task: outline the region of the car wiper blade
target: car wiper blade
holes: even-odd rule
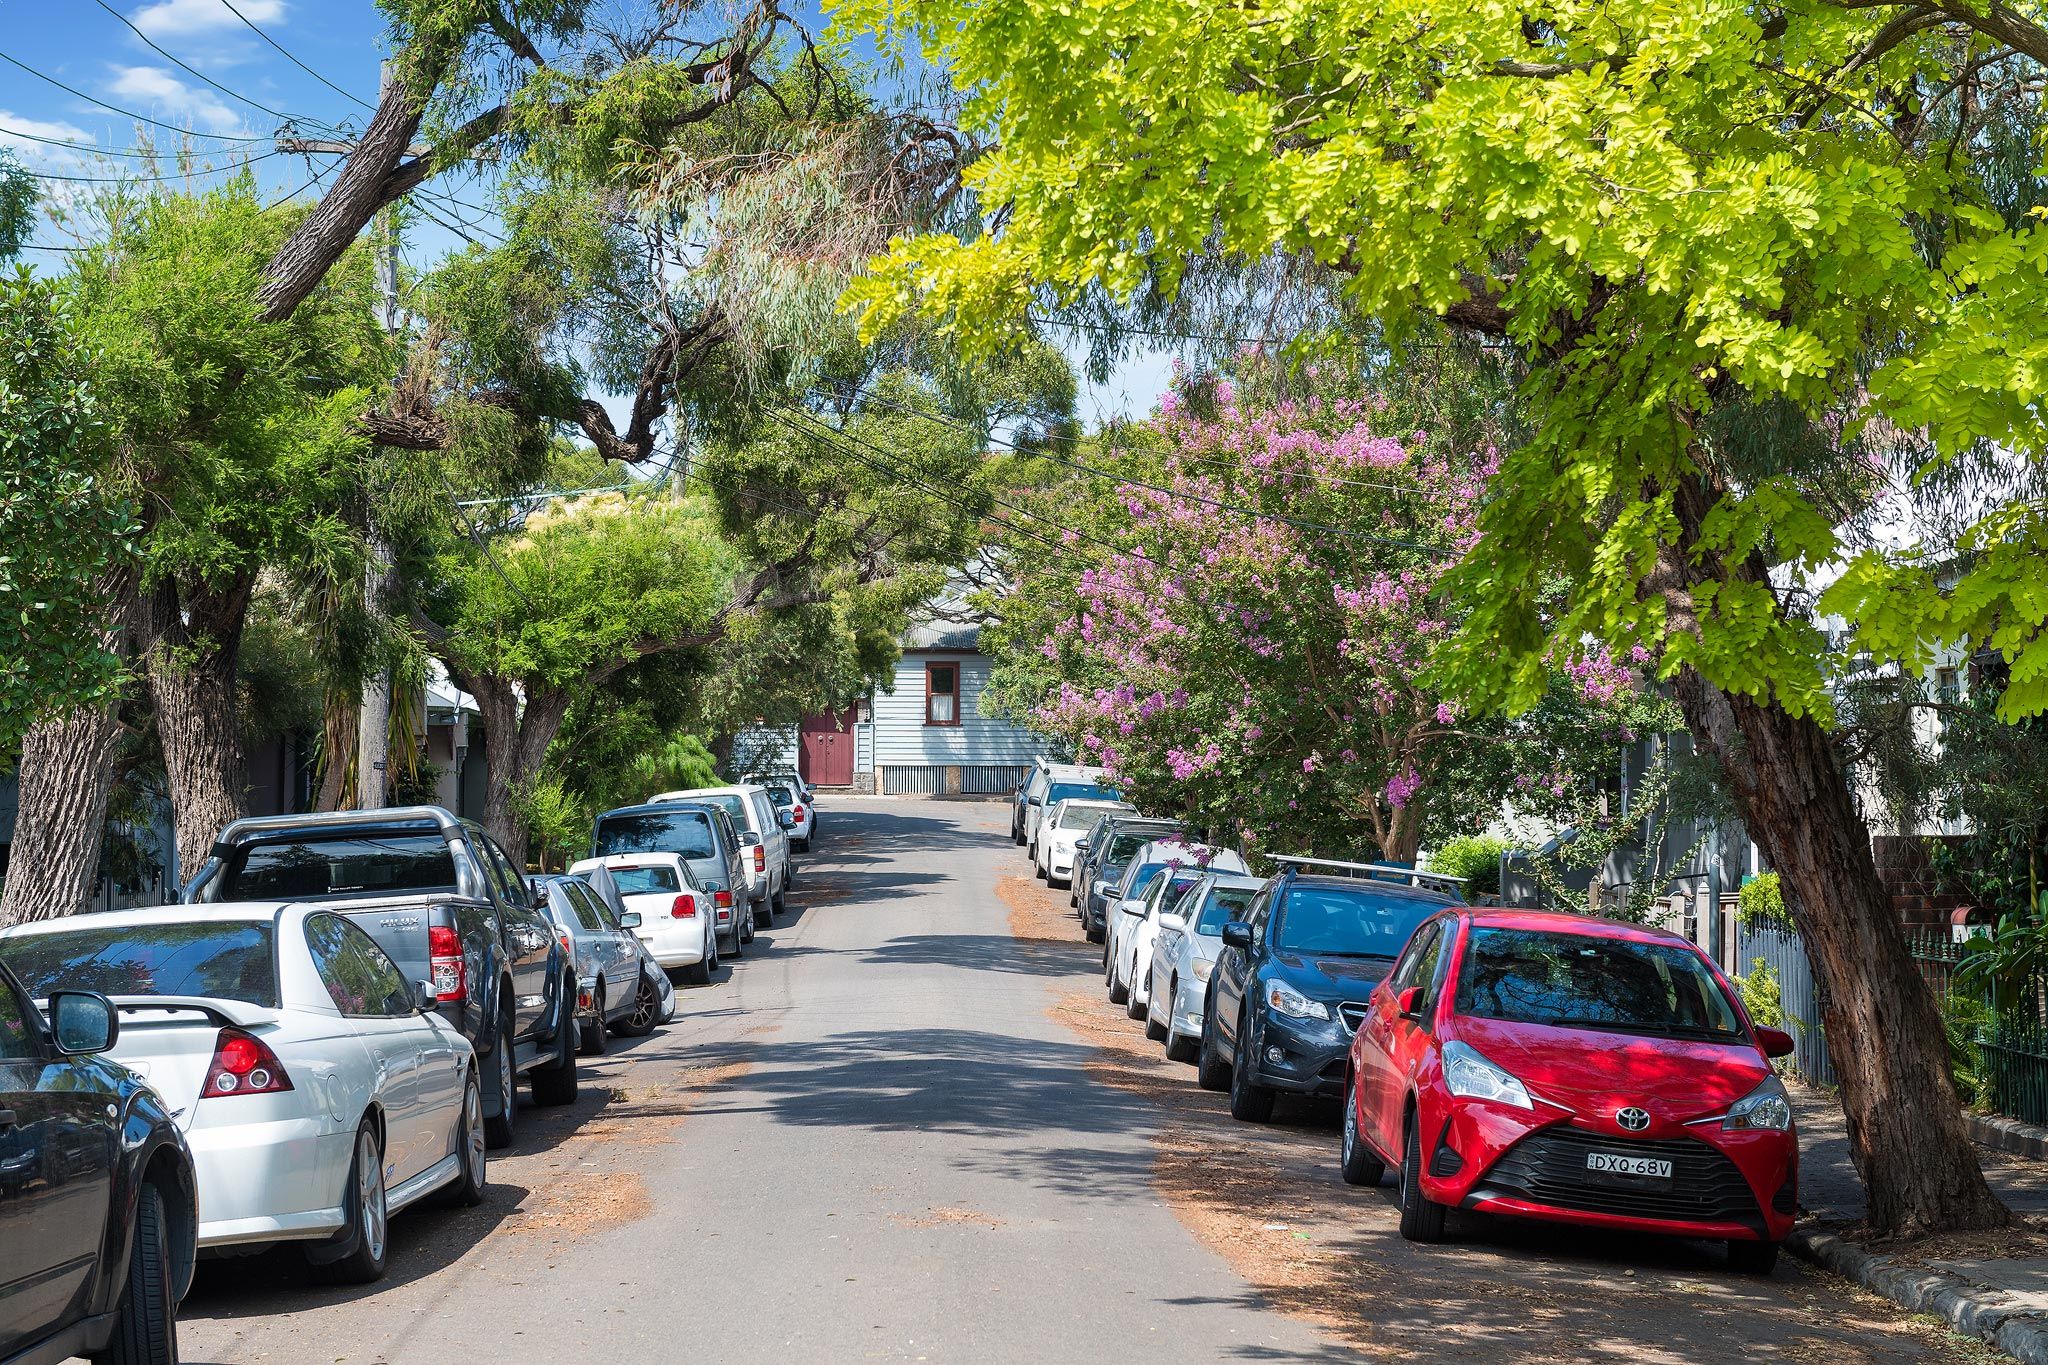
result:
[[[1561,1017],[1539,1022],[1561,1027],[1574,1027],[1608,1031],[1644,1034],[1652,1036],[1693,1037],[1721,1040],[1736,1040],[1741,1035],[1709,1027],[1576,1017]]]
[[[1391,961],[1395,960],[1399,954],[1359,951],[1302,949],[1283,948],[1279,951],[1295,952],[1303,956],[1319,958],[1364,959]]]

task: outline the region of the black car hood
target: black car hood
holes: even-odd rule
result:
[[[1329,1002],[1365,999],[1376,985],[1388,975],[1394,964],[1390,959],[1364,957],[1319,956],[1276,951],[1270,960],[1286,982],[1308,998]]]

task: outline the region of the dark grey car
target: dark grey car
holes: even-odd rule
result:
[[[593,856],[647,852],[673,853],[684,860],[704,891],[711,893],[716,907],[735,911],[726,951],[738,957],[742,945],[754,938],[753,916],[739,911],[746,901],[748,887],[743,857],[748,856],[731,818],[721,805],[688,801],[649,802],[605,812],[595,821]]]
[[[577,1014],[580,1050],[585,1055],[604,1054],[609,1031],[632,1037],[652,1030],[636,1026],[659,991],[643,978],[642,956],[635,932],[640,916],[630,910],[621,921],[592,886],[577,876],[555,876],[537,879],[541,905],[556,927],[568,936],[578,980]]]

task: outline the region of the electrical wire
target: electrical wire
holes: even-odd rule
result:
[[[164,183],[189,179],[200,176],[228,173],[237,173],[256,163],[283,154],[275,151],[255,154],[234,164],[215,167],[183,169],[167,174],[102,176],[90,176],[38,171],[31,172],[37,179],[71,183],[110,184]]]
[[[127,109],[112,105],[51,77],[4,52],[0,52],[0,60],[63,91],[99,107],[149,126],[157,127],[183,136],[230,142],[253,143],[270,141],[268,137],[201,133],[160,121]]]
[[[84,143],[49,137],[0,125],[0,137],[22,139],[65,149],[90,152],[103,156],[148,159],[163,158],[166,154],[163,149],[145,148],[110,148],[92,143]]]
[[[301,70],[332,90],[365,109],[374,111],[377,106],[357,96],[320,74],[284,47],[245,15],[229,0],[220,0],[223,5],[248,28]]]
[[[250,98],[199,71],[161,47],[129,19],[104,0],[93,0],[96,4],[134,33],[149,48],[184,71],[224,94],[266,114],[293,124],[302,123],[328,130],[330,125],[286,113]]]

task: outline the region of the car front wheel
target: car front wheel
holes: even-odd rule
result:
[[[143,1184],[138,1201],[134,1245],[113,1334],[105,1348],[93,1357],[94,1365],[175,1365],[178,1355],[168,1239],[168,1219],[161,1192],[152,1184]]]
[[[1220,1048],[1213,1023],[1213,998],[1205,1012],[1204,1026],[1199,1045],[1197,1065],[1197,1081],[1201,1089],[1221,1093],[1230,1087],[1232,1071],[1230,1065],[1221,1059]]]
[[[513,1040],[511,1017],[507,1013],[499,1018],[496,1038],[492,1046],[491,1063],[497,1116],[486,1118],[486,1134],[491,1148],[502,1148],[511,1145],[516,1134],[517,1083],[512,1056]]]
[[[1241,1019],[1230,1076],[1230,1110],[1233,1117],[1241,1121],[1263,1123],[1270,1121],[1275,1103],[1275,1091],[1257,1083],[1253,1077],[1255,1058],[1248,1020]]]
[[[1399,1187],[1400,1233],[1406,1240],[1423,1243],[1442,1241],[1446,1207],[1429,1199],[1420,1186],[1421,1164],[1421,1146],[1416,1122],[1411,1115],[1404,1144]]]

